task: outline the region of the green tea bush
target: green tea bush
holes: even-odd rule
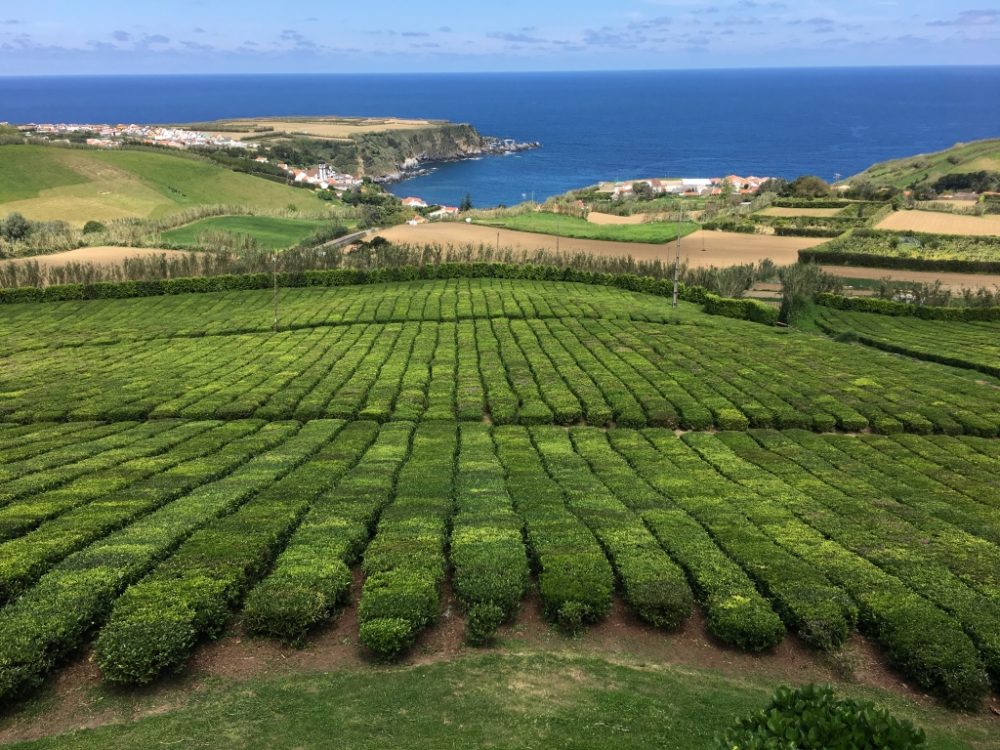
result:
[[[776,691],[769,705],[760,712],[742,720],[715,743],[718,750],[915,750],[926,747],[925,733],[907,721],[896,719],[887,711],[868,702],[836,698],[831,687],[810,685],[796,689],[783,687]]]

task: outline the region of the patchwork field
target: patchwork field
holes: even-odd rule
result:
[[[309,193],[245,174],[234,172],[205,160],[144,151],[102,151],[23,145],[0,145],[0,216],[15,211],[35,220],[63,220],[80,227],[89,220],[104,221],[128,217],[160,217],[198,205],[233,204],[248,205],[264,209],[282,209],[290,204],[307,205],[315,200]]]
[[[312,236],[325,227],[331,226],[331,222],[322,220],[259,216],[221,216],[203,219],[163,233],[163,240],[171,244],[196,246],[204,232],[222,232],[253,237],[263,247],[273,249],[282,249],[293,246]]]
[[[387,239],[398,244],[453,246],[457,248],[468,245],[506,248],[530,252],[540,249],[555,251],[588,253],[605,257],[632,257],[638,260],[659,260],[672,263],[674,245],[633,242],[614,242],[563,237],[557,239],[554,235],[496,229],[483,226],[446,222],[415,226],[394,227],[378,232]],[[681,257],[690,267],[723,266],[757,262],[768,257],[780,265],[796,263],[799,249],[814,247],[826,241],[822,239],[698,231],[681,239]]]
[[[252,118],[217,121],[185,125],[190,128],[221,135],[238,140],[257,138],[263,135],[281,134],[288,135],[305,135],[316,138],[347,139],[354,135],[426,128],[435,122],[427,120],[408,120],[396,118],[365,118],[317,117],[313,118]]]
[[[486,217],[475,219],[478,224],[516,231],[613,242],[664,243],[676,239],[678,235],[685,236],[697,230],[698,226],[695,222],[664,222],[636,223],[632,222],[596,223],[578,217],[545,212],[531,212],[511,216],[490,218]]]
[[[649,675],[674,687],[668,748],[703,747],[723,719],[688,720],[723,699],[736,709],[757,696],[759,680],[838,679],[828,664],[851,665],[859,652],[883,671],[862,681],[903,694],[892,701],[929,723],[942,748],[987,748],[989,718],[935,719],[924,693],[953,708],[976,708],[1000,678],[1000,390],[984,376],[817,335],[706,315],[696,306],[597,284],[467,278],[281,291],[277,334],[270,290],[3,305],[0,331],[0,704],[26,699],[27,712],[0,727],[0,738],[25,739],[46,734],[34,695],[43,684],[57,716],[48,733],[73,726],[86,701],[104,701],[105,713],[79,722],[93,726],[161,711],[164,716],[49,741],[49,747],[110,746],[151,737],[212,745],[213,705],[247,711],[226,679],[295,715],[276,679],[293,669],[302,710],[326,690],[305,673],[324,665],[361,692],[323,713],[350,719],[352,701],[406,686],[429,699],[423,677],[447,661],[449,693],[514,695],[489,681],[506,675],[550,714],[561,704],[553,680],[567,676],[566,690],[601,679],[586,695],[613,713],[645,696],[641,714],[665,711]],[[620,747],[646,747],[656,733],[636,718]],[[941,327],[939,338],[976,348],[967,331]],[[496,654],[469,659],[462,651],[500,638]],[[372,662],[393,658],[423,666],[378,668]],[[528,709],[485,701],[501,717]],[[121,688],[155,682],[156,688],[133,694]],[[412,717],[398,716],[393,731],[411,727]],[[316,721],[300,725],[307,747]],[[241,724],[241,737],[269,737]]]
[[[910,231],[927,233],[976,236],[1000,236],[1000,216],[967,216],[938,212],[914,210],[912,211],[901,211],[893,213],[877,225],[877,229],[896,231]]]

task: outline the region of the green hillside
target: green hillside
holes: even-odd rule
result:
[[[127,217],[156,218],[195,206],[209,204],[242,204],[264,209],[281,209],[292,203],[303,207],[315,200],[309,193],[245,174],[237,173],[207,161],[180,155],[142,151],[95,151],[28,145],[0,145],[0,215],[16,211],[34,220],[63,220],[79,226],[90,220],[104,221]]]
[[[952,148],[929,154],[922,154],[876,164],[864,172],[849,179],[845,182],[854,182],[867,179],[875,183],[905,188],[917,183],[931,183],[948,174],[987,171],[1000,171],[1000,139],[992,139],[963,144],[957,144]]]

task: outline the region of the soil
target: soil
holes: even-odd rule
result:
[[[44,266],[52,267],[75,263],[113,264],[118,263],[127,258],[154,255],[165,255],[169,257],[177,257],[191,254],[186,251],[179,251],[151,248],[140,248],[109,246],[87,247],[64,252],[4,260],[0,260],[0,264],[20,264],[35,261]]]
[[[892,213],[878,225],[878,229],[961,235],[992,236],[1000,236],[1000,216],[993,215],[980,217],[959,215],[939,212],[912,210]]]
[[[810,248],[828,241],[820,238],[802,238],[699,231],[681,239],[681,259],[691,267],[724,266],[757,262],[768,257],[779,265],[795,263],[798,258],[798,250]],[[499,238],[500,247],[529,252],[541,249],[552,251],[557,250],[557,238],[553,235],[513,231],[462,223],[441,222],[414,226],[393,227],[378,233],[389,240],[401,244],[450,246],[481,245],[496,247]],[[655,260],[672,261],[676,246],[673,242],[665,244],[602,241],[559,237],[558,250],[565,252],[579,252],[608,257],[630,256],[638,260]]]
[[[606,226],[609,225],[636,225],[644,223],[649,220],[648,214],[636,214],[628,216],[621,216],[592,211],[587,214],[587,221],[596,225]]]

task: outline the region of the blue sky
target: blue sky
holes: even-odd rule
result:
[[[3,3],[0,9],[0,75],[151,73],[288,73],[564,70],[939,64],[1000,64],[1000,1],[996,0],[674,0],[507,0],[486,5],[473,0],[406,2],[399,0],[301,2],[283,3],[272,0],[172,0],[168,2],[96,3],[77,0],[47,0],[31,3]]]

